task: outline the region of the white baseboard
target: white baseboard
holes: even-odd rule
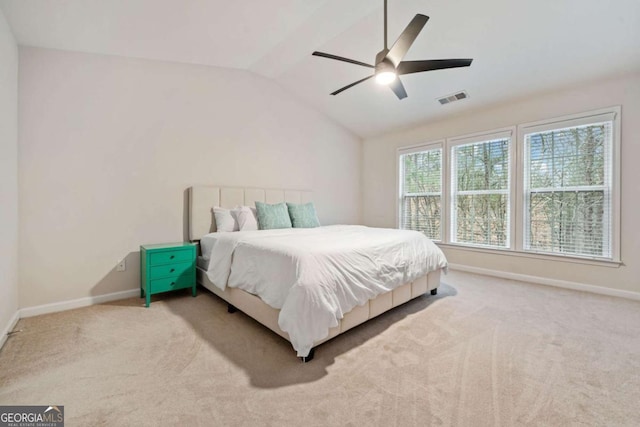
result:
[[[14,328],[20,318],[20,314],[19,310],[14,313],[14,314],[10,320],[5,328],[3,329],[2,334],[0,337],[0,349],[2,348],[6,341],[8,337],[8,335]]]
[[[541,277],[482,268],[458,264],[449,264],[449,269],[479,274],[532,283],[562,288],[618,297],[635,300],[640,300],[640,293],[603,287],[562,280]]]
[[[86,297],[73,300],[65,301],[30,307],[20,309],[19,313],[21,318],[69,310],[122,299],[129,298],[140,295],[140,288],[117,292],[102,295]]]

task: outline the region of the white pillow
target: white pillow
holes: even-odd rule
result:
[[[237,208],[232,211],[232,215],[234,215],[240,231],[258,230],[258,226],[256,210],[254,207],[243,206]]]
[[[213,211],[215,219],[217,232],[228,232],[239,231],[239,226],[237,221],[236,221],[234,213],[238,208],[232,210],[224,208],[218,207],[214,207]]]

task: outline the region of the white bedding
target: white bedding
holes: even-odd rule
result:
[[[279,327],[288,333],[293,346],[299,356],[307,356],[314,342],[327,337],[330,328],[336,326],[345,313],[379,295],[418,278],[430,272],[447,266],[446,258],[440,249],[421,233],[415,231],[372,228],[361,226],[338,225],[306,229],[290,229],[211,233],[201,239],[202,255],[208,263],[207,276],[213,284],[223,290],[227,286],[240,288],[258,296],[266,303],[280,311]]]

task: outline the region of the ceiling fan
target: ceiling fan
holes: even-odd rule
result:
[[[376,80],[379,84],[388,85],[400,100],[407,97],[407,93],[398,76],[402,75],[444,69],[470,66],[472,59],[446,59],[411,61],[402,61],[402,60],[429,19],[429,17],[418,13],[401,34],[389,50],[387,43],[387,0],[384,0],[384,49],[377,54],[375,60],[375,66],[355,60],[321,52],[314,51],[312,55],[350,63],[375,69],[373,74],[332,92],[331,95],[336,95],[375,76]]]

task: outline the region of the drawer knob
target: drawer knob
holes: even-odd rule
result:
[[[175,284],[175,282],[171,282],[171,284],[169,285],[174,286]]]
[[[175,257],[175,255],[171,255],[170,258],[170,259],[174,259]]]
[[[170,272],[174,272],[175,270],[173,267],[170,271]]]

